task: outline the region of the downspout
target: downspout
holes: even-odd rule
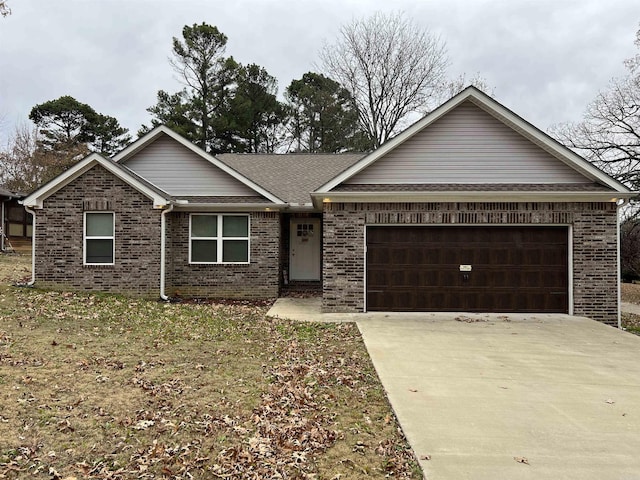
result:
[[[165,301],[169,301],[169,297],[165,293],[165,286],[166,264],[166,215],[172,211],[175,205],[171,204],[168,209],[163,210],[161,214],[161,245],[160,268],[160,298]]]
[[[617,302],[618,306],[617,317],[618,323],[617,327],[622,330],[621,311],[621,281],[622,283],[621,274],[621,262],[620,258],[621,254],[620,227],[620,211],[621,207],[628,203],[628,199],[623,199],[617,202],[616,229],[617,227],[617,296]]]
[[[0,252],[4,252],[5,250],[5,235],[9,236],[8,235],[8,232],[5,231],[5,201],[1,201],[0,225]]]
[[[25,210],[32,215],[32,279],[26,284],[29,286],[34,286],[36,279],[36,273],[35,269],[36,263],[35,259],[36,257],[36,216],[35,211],[31,209],[24,205]]]

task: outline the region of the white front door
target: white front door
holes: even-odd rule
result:
[[[291,219],[290,226],[290,264],[289,271],[291,280],[320,280],[321,261],[320,263],[321,243],[320,219],[314,218],[303,218],[299,219]]]

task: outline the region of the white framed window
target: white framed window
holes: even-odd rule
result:
[[[115,256],[115,216],[113,212],[84,212],[84,219],[83,237],[84,247],[84,265],[113,265]]]
[[[189,236],[189,264],[244,264],[249,263],[249,215],[243,214],[198,214],[194,213],[190,215]]]

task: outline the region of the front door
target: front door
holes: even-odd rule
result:
[[[320,280],[321,263],[320,260],[321,236],[320,227],[320,220],[316,218],[302,218],[300,219],[291,219],[290,228],[290,280]]]

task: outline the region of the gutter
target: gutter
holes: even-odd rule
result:
[[[174,210],[174,205],[170,204],[169,208],[162,211],[161,216],[161,244],[160,267],[160,298],[165,301],[169,301],[169,297],[165,293],[165,285],[166,263],[166,215]]]
[[[177,199],[174,205],[176,211],[187,211],[191,212],[196,211],[210,211],[214,209],[221,212],[230,211],[238,212],[239,211],[277,211],[286,209],[287,204],[259,203],[196,203],[184,202]]]
[[[576,201],[598,201],[611,202],[620,199],[634,197],[636,193],[626,193],[614,191],[605,192],[599,191],[500,191],[488,190],[412,191],[363,191],[311,192],[310,196],[315,203],[330,202],[428,202],[451,201],[509,201],[513,202],[522,201],[532,201],[536,202],[549,201],[569,202]]]
[[[36,279],[36,272],[35,268],[36,264],[35,260],[36,256],[36,215],[35,211],[24,205],[25,210],[32,215],[32,279],[26,284],[29,286],[34,286]]]

